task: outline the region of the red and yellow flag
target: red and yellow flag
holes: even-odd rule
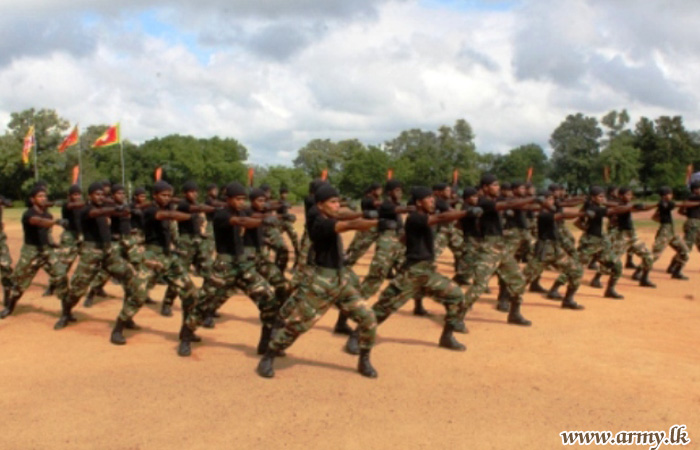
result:
[[[76,125],[72,131],[63,141],[58,148],[58,153],[63,153],[67,148],[77,144],[79,139],[78,126]]]
[[[29,161],[29,156],[33,146],[35,145],[35,130],[33,125],[29,127],[29,128],[23,142],[22,160],[25,165],[28,165]]]
[[[116,125],[110,127],[93,143],[92,148],[97,148],[110,146],[118,144],[121,142],[120,137],[120,126],[118,122]]]
[[[452,179],[452,186],[456,186],[458,185],[459,177],[459,169],[454,168],[456,169],[453,170]]]
[[[527,175],[526,180],[528,183],[532,181],[532,177],[534,172],[534,168],[531,166],[530,166],[527,171]]]
[[[80,169],[79,165],[75,165],[72,170],[72,184],[76,184],[78,181],[80,173]]]
[[[162,178],[162,166],[161,168],[160,166],[156,168],[154,172],[154,179],[156,182],[161,180]]]
[[[253,187],[254,183],[254,177],[255,169],[252,167],[251,166],[248,170],[248,176],[247,174],[248,180],[248,185],[249,187]]]
[[[321,175],[321,180],[326,181],[327,181],[328,175],[328,169],[323,169]]]
[[[392,180],[393,178],[393,168],[392,170],[391,168],[387,170],[387,174],[386,176],[387,180]]]

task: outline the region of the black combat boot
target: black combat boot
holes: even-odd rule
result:
[[[642,269],[641,267],[637,267],[635,270],[635,271],[631,277],[632,280],[636,281],[640,281],[642,277]]]
[[[593,260],[589,263],[588,268],[588,269],[593,270],[598,270],[598,264],[596,260]]]
[[[540,282],[540,278],[539,276],[533,280],[530,284],[529,288],[529,292],[536,293],[548,293],[548,292],[545,288],[541,286]]]
[[[179,356],[186,357],[191,355],[191,344],[193,332],[186,325],[182,325],[179,335],[180,342],[178,348],[177,352]]]
[[[142,328],[138,325],[137,325],[133,319],[134,318],[129,318],[128,320],[124,322],[124,327],[125,329],[134,330],[139,330]]]
[[[95,293],[93,289],[90,289],[84,301],[83,306],[87,308],[93,306],[94,302]]]
[[[452,350],[461,351],[466,351],[466,346],[462,344],[457,341],[453,334],[454,327],[446,323],[445,325],[439,341],[439,346],[445,348]]]
[[[584,309],[584,306],[579,304],[575,302],[573,297],[577,290],[577,288],[572,288],[570,285],[567,289],[566,294],[562,302],[561,307],[567,309],[579,310]]]
[[[423,303],[423,297],[421,296],[417,296],[419,297],[414,298],[414,309],[413,314],[417,316],[421,316],[425,317],[430,315],[430,313],[424,308]]]
[[[59,319],[54,326],[54,330],[59,330],[66,327],[70,321],[71,315],[72,305],[66,300],[61,300],[62,311],[61,315]]]
[[[339,334],[350,335],[353,331],[351,327],[347,324],[348,316],[341,311],[339,314],[338,318],[333,331],[334,333]]]
[[[144,303],[146,305],[152,305],[157,303],[156,301],[149,297],[147,297]]]
[[[510,324],[514,324],[524,326],[531,326],[532,322],[523,317],[520,312],[520,308],[521,302],[519,297],[511,298],[510,305],[510,311],[508,315],[507,322]]]
[[[161,311],[161,315],[167,317],[169,317],[173,315],[172,310],[172,305],[165,303],[163,303],[162,306]]]
[[[616,292],[615,287],[617,283],[617,280],[616,280],[611,277],[608,284],[607,288],[604,294],[604,297],[608,298],[617,299],[622,299],[625,297],[620,294]]]
[[[499,290],[496,309],[502,312],[508,312],[509,308],[509,303],[510,295],[506,286],[506,285],[499,280]]]
[[[275,374],[273,365],[274,363],[274,359],[277,354],[275,350],[268,348],[265,354],[258,364],[256,371],[261,377],[270,378],[274,377]]]
[[[93,290],[96,296],[107,298],[110,295],[106,293],[103,286],[101,286]]]
[[[558,290],[564,284],[559,281],[555,280],[554,284],[552,286],[548,292],[546,298],[553,300],[561,300],[563,299],[562,295],[561,295]]]
[[[377,378],[378,375],[376,371],[373,367],[370,361],[370,349],[364,349],[359,352],[360,355],[358,363],[358,372],[362,375],[369,378]]]
[[[111,334],[110,338],[110,342],[115,345],[125,345],[127,341],[126,340],[123,334],[123,331],[125,327],[125,322],[121,318],[117,318],[117,320]]]
[[[672,279],[683,280],[688,280],[688,276],[687,278],[682,272],[683,266],[681,263],[676,263],[676,265],[671,277]]]
[[[674,259],[672,259],[666,271],[669,274],[671,274],[676,270],[677,262],[674,257]]]
[[[207,312],[205,315],[202,326],[206,328],[213,328],[215,327],[214,316],[215,318],[215,313],[211,312]]]
[[[643,287],[656,288],[655,284],[649,280],[649,271],[647,271],[649,270],[643,271],[639,280],[639,285]]]
[[[590,284],[591,287],[597,288],[601,288],[603,287],[601,282],[600,280],[602,276],[602,273],[598,272],[597,272],[592,280]]]
[[[638,266],[634,264],[632,259],[632,255],[628,253],[626,259],[625,268],[628,269],[636,269],[639,267]]]
[[[261,330],[261,334],[257,349],[257,355],[263,355],[267,352],[269,345],[270,340],[273,330],[271,325],[263,324]]]
[[[5,308],[0,312],[0,319],[4,319],[12,313],[17,302],[17,299],[12,297],[12,290],[9,288],[4,288],[3,291],[4,293],[3,304]]]
[[[50,282],[48,286],[42,295],[43,297],[52,296],[54,293],[54,287]]]
[[[355,355],[360,354],[359,339],[359,331],[355,329],[348,338],[345,347],[345,351],[350,354]]]

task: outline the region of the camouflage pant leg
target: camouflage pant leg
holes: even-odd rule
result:
[[[684,235],[686,246],[690,252],[694,246],[700,251],[700,219],[688,218],[684,225]]]
[[[653,258],[651,253],[643,241],[639,240],[634,230],[629,231],[621,231],[618,238],[619,248],[619,255],[627,254],[635,255],[642,259],[641,269],[644,271],[650,271],[653,265]]]
[[[385,279],[389,271],[394,265],[396,259],[404,246],[399,241],[396,233],[392,231],[386,231],[381,233],[377,240],[375,253],[367,275],[362,282],[360,291],[364,298],[368,298],[377,293],[382,283]]]
[[[31,283],[38,270],[42,267],[49,275],[49,282],[54,288],[54,292],[57,297],[62,300],[66,298],[68,287],[68,281],[65,268],[52,248],[48,247],[41,248],[24,244],[20,253],[20,257],[13,273],[12,280],[13,296],[19,298],[26,290]]]
[[[464,296],[458,285],[438,272],[433,262],[420,262],[402,270],[380,295],[378,300],[372,307],[379,322],[383,322],[391,314],[399,309],[410,299],[420,295],[428,295],[446,308],[445,324],[456,325],[461,321],[460,312],[463,308]]]
[[[213,223],[208,221],[207,220],[205,227],[205,237],[203,240],[203,250],[204,254],[208,256],[213,261],[214,257],[215,245],[213,230]]]
[[[557,228],[557,238],[560,244],[562,249],[568,254],[573,257],[577,257],[576,241],[572,233],[565,223],[561,223]]]
[[[358,324],[360,349],[371,349],[376,339],[376,319],[373,311],[362,297],[355,287],[357,283],[352,280],[354,273],[348,269],[337,271],[326,269],[317,269],[314,274],[312,282],[307,288],[297,291],[290,300],[292,306],[284,327],[276,331],[270,344],[270,348],[274,350],[281,350],[288,347],[302,334],[310,329],[323,315],[334,304]]]
[[[474,278],[473,283],[465,294],[465,308],[468,309],[476,302],[481,294],[485,291],[488,284],[488,280],[496,273],[505,284],[513,301],[521,301],[521,297],[525,289],[525,282],[519,267],[512,254],[510,254],[510,249],[501,237],[486,238],[481,242],[479,254],[474,262]]]
[[[347,266],[350,267],[354,266],[361,257],[366,253],[373,243],[377,240],[379,233],[375,227],[367,231],[357,231],[346,251],[346,257],[345,261]]]
[[[291,282],[292,287],[296,288],[307,274],[305,270],[308,264],[309,253],[311,250],[311,242],[305,228],[300,244],[300,252],[297,258],[296,265],[296,269],[293,275]]]
[[[583,268],[579,263],[576,258],[571,257],[566,251],[561,248],[558,242],[554,241],[541,241],[536,244],[535,250],[529,260],[523,272],[526,284],[529,284],[539,277],[546,268],[551,268],[561,274],[558,280],[563,284],[568,284],[569,287],[576,289],[579,287],[581,279],[583,275]]]
[[[286,302],[290,288],[288,283],[278,266],[269,259],[269,255],[262,254],[257,256],[256,261],[256,269],[260,275],[264,277],[272,287],[274,292],[277,305],[278,310],[282,304]]]
[[[464,243],[462,257],[462,264],[458,266],[460,269],[464,279],[470,282],[474,277],[475,262],[478,258],[478,255],[480,251],[480,241],[474,237],[470,236],[465,238]]]
[[[582,236],[579,242],[578,255],[578,260],[582,267],[586,267],[591,261],[596,260],[599,262],[599,269],[602,274],[610,275],[612,281],[619,279],[622,273],[622,264],[615,254],[610,241],[607,237],[600,237],[587,235]]]
[[[289,221],[283,219],[281,227],[283,233],[286,233],[290,241],[296,254],[299,250],[299,239],[298,234],[294,226],[294,222]]]
[[[0,280],[4,288],[8,289],[12,287],[12,275],[13,271],[11,254],[7,245],[7,238],[5,232],[0,229]]]
[[[534,250],[533,241],[533,235],[531,234],[529,229],[516,229],[517,239],[514,243],[514,255],[517,261],[525,261],[529,260],[532,256]]]
[[[275,263],[281,268],[287,266],[289,259],[290,252],[283,238],[280,226],[268,226],[264,228],[264,242],[266,247],[270,250],[275,253]]]
[[[455,274],[459,274],[464,269],[460,268],[463,263],[463,257],[462,253],[464,250],[464,238],[461,229],[460,229],[452,224],[449,225],[447,233],[448,240],[447,241],[447,245],[453,255],[454,261],[454,270]]]
[[[58,256],[62,263],[66,268],[66,270],[70,270],[70,268],[79,254],[80,244],[80,239],[76,237],[73,233],[67,230],[64,230],[61,235],[60,240],[60,248],[56,250]]]
[[[675,250],[676,254],[673,259],[676,262],[683,266],[689,259],[688,250],[685,241],[675,234],[672,224],[662,224],[657,232],[652,252],[654,261],[658,260],[666,246],[670,245]]]
[[[178,238],[176,246],[177,250],[174,254],[174,257],[179,260],[183,269],[188,273],[194,264],[197,251],[198,252],[197,243],[191,235],[187,234],[180,234]],[[163,304],[166,305],[172,306],[177,296],[177,286],[172,284],[168,284],[163,300]]]
[[[435,249],[434,253],[436,259],[442,254],[447,246],[449,238],[448,233],[446,227],[443,227],[439,229],[435,235],[434,240],[434,249]]]

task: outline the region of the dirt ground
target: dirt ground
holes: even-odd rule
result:
[[[665,271],[672,252],[667,250],[652,273],[658,289],[639,288],[627,272],[618,289],[626,298],[620,301],[602,298],[602,291],[583,285],[576,299],[587,307],[584,311],[561,310],[559,304],[536,294],[526,294],[523,312],[534,324],[529,328],[507,325],[504,314],[494,310],[496,290],[482,298],[467,318],[471,334],[458,336],[469,348],[464,354],[437,348],[443,311],[440,305],[427,301],[432,318],[413,317],[410,304],[381,326],[372,360],[380,376],[373,381],[356,374],[356,358],[342,352],[345,339],[330,332],[337,315],[333,310],[288,350],[288,357],[276,360],[277,377],[263,380],[254,373],[258,358],[255,351],[259,330],[256,309],[250,300],[236,295],[222,309],[223,316],[214,330],[200,329],[204,342],[194,345],[192,358],[180,358],[175,354],[180,317],[160,317],[157,306],[144,308],[135,318],[144,330],[126,333],[129,344],[119,347],[109,343],[109,333],[121,305],[121,287],[108,283],[107,290],[115,297],[101,300],[91,308],[76,307],[78,322],[59,332],[52,328],[60,312],[57,298],[41,296],[48,279],[42,271],[20,302],[14,315],[0,322],[0,403],[0,448],[201,449],[224,448],[325,448],[358,449],[393,448],[551,449],[562,447],[559,433],[564,430],[667,430],[675,424],[686,424],[692,443],[687,448],[698,448],[700,437],[700,300],[700,256],[694,251],[686,271],[691,281],[671,281]],[[17,221],[5,223],[15,262],[21,245],[21,231]],[[439,260],[439,268],[451,276],[449,251]],[[372,255],[368,253],[357,266],[358,274],[365,275]],[[639,233],[649,246],[653,230],[647,228]],[[165,288],[159,285],[151,297],[161,299]],[[542,283],[548,287],[555,276],[546,272]]]

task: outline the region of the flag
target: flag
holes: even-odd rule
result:
[[[326,181],[327,181],[328,175],[328,169],[323,169],[321,175],[321,180]]]
[[[610,170],[609,166],[605,166],[604,169],[603,174],[605,183],[609,183],[610,181]]]
[[[156,168],[154,172],[154,179],[156,182],[161,180],[162,178],[162,166],[161,168],[160,166]]]
[[[392,180],[393,178],[393,169],[389,168],[387,171],[386,179],[388,180]]]
[[[255,169],[252,167],[251,166],[248,170],[248,185],[249,187],[253,187],[254,183],[254,175]]]
[[[691,179],[693,172],[693,164],[689,164],[687,167],[686,172],[686,184],[689,185],[691,181]]]
[[[527,171],[527,175],[526,180],[528,183],[532,181],[533,171],[534,173],[534,168],[531,166],[530,166]]]
[[[117,124],[109,128],[93,143],[92,148],[96,148],[105,147],[118,144],[120,143],[120,126],[118,122]]]
[[[58,153],[62,153],[69,147],[74,145],[78,143],[79,136],[77,124],[72,131],[63,141],[58,148]]]
[[[453,171],[452,178],[452,186],[457,186],[458,184],[459,175],[459,171],[458,169],[454,169]]]
[[[33,125],[30,126],[24,139],[22,154],[22,160],[25,165],[28,165],[29,161],[29,156],[32,148],[35,144],[35,130]]]
[[[78,181],[80,173],[80,169],[79,165],[75,165],[72,170],[72,184],[76,184]]]

